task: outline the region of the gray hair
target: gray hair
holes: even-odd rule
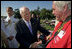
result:
[[[22,7],[19,9],[20,13],[21,14],[24,9],[23,8],[25,7]]]
[[[21,14],[23,10],[24,12],[24,8],[25,8],[29,10],[27,7],[22,7],[18,10],[20,10],[20,14]]]
[[[68,10],[71,10],[71,1],[54,1],[56,7],[58,7],[59,11],[62,11],[64,6],[67,4],[68,6]]]

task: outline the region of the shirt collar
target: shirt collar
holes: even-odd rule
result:
[[[12,17],[7,16],[6,20],[4,20],[8,22],[9,20],[13,21],[13,18],[15,17],[11,16]]]
[[[12,16],[8,17],[10,16],[7,17],[10,18],[15,18]]]
[[[28,22],[23,18],[22,18],[26,25],[28,26]],[[31,22],[29,21],[30,26],[31,26]]]
[[[26,24],[27,23],[28,23],[28,21],[27,21],[23,18],[22,18]],[[30,22],[29,20],[29,24]]]

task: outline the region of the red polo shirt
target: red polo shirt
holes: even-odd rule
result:
[[[71,20],[68,21],[68,22],[64,24],[63,29],[56,35],[54,39],[52,39],[46,47],[47,48],[71,48]],[[59,26],[60,26],[62,22],[59,22],[55,28],[52,36],[50,39],[54,36],[55,32],[57,31]],[[65,32],[64,30],[65,28]]]

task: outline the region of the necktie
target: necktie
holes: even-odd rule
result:
[[[32,29],[28,21],[28,27],[31,33],[32,34],[33,34],[32,31]]]

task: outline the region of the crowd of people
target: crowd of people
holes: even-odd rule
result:
[[[71,12],[71,1],[53,1],[53,6],[52,4],[53,12],[52,12],[56,17],[56,21],[57,19],[55,26],[54,31],[53,31],[51,36],[50,36],[51,32],[47,30],[40,25],[40,17],[41,16],[32,14],[32,17],[29,10],[29,8],[25,7],[24,6],[19,9],[20,10],[20,14],[22,18],[20,19],[18,19],[14,18],[13,13],[14,15],[13,8],[12,7],[8,7],[6,10],[8,14],[7,18],[5,19],[1,19],[1,48],[71,48],[71,16],[70,18]],[[40,31],[41,32],[39,36],[38,37],[37,39],[37,32]],[[51,38],[47,39],[46,39],[46,36],[48,36]]]

